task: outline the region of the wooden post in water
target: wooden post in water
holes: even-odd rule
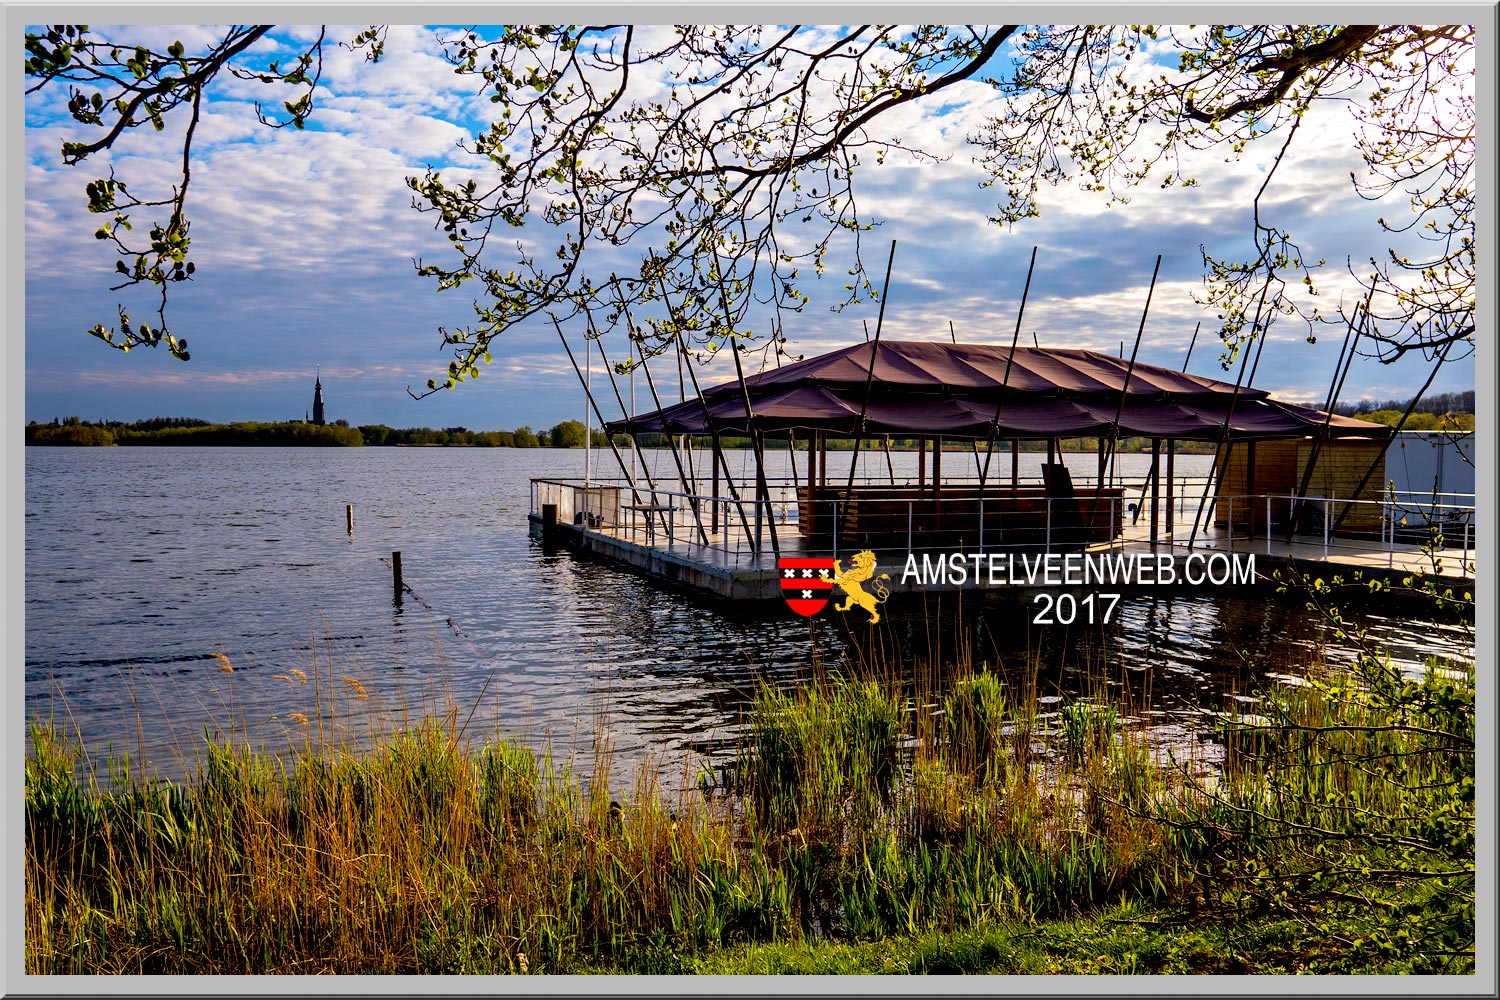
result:
[[[354,531],[354,508],[351,503],[346,506],[346,523],[348,535],[352,538]]]
[[[393,601],[398,605],[402,604],[403,587],[402,556],[400,551],[393,551],[392,556],[393,580]],[[554,526],[556,518],[556,505],[549,505],[552,510]],[[544,526],[545,524],[545,515],[546,507],[544,507]]]

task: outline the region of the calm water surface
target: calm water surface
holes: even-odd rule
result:
[[[614,751],[614,780],[632,773],[647,756],[674,770],[701,755],[722,760],[732,749],[740,714],[759,679],[789,684],[848,655],[940,671],[960,647],[1015,674],[1027,660],[1041,663],[1035,683],[1049,700],[1091,692],[1099,682],[1129,694],[1139,719],[1165,741],[1208,747],[1204,716],[1305,665],[1319,647],[1337,661],[1351,655],[1294,600],[1261,591],[1194,593],[1174,589],[1124,598],[1109,628],[1032,626],[1030,608],[1013,595],[915,598],[889,605],[880,629],[850,628],[844,616],[795,617],[780,605],[731,606],[658,589],[640,578],[561,553],[545,554],[526,531],[531,476],[580,476],[582,452],[501,449],[27,448],[26,453],[26,708],[29,716],[56,717],[95,748],[115,747],[174,779],[192,773],[204,733],[238,732],[276,749],[309,737],[353,735],[427,714],[447,714],[474,736],[513,735],[588,770],[601,743]],[[1356,608],[1356,616],[1402,662],[1415,668],[1428,653],[1470,657],[1462,628],[1409,619],[1410,607]],[[415,593],[396,605],[386,559],[401,550],[406,581]],[[1205,475],[1207,457],[1183,456],[1178,474]],[[345,504],[356,507],[354,537],[345,531]],[[669,475],[670,456],[653,456],[662,477]],[[897,454],[897,473],[916,458]]]

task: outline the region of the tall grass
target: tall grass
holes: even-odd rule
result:
[[[1322,905],[1361,892],[1380,917],[1410,914],[1448,892],[1422,939],[1435,951],[1472,951],[1472,678],[1430,680],[1424,689],[1337,676],[1267,698],[1267,723],[1232,722],[1227,763],[1211,786],[1154,761],[1142,734],[1119,723],[1130,706],[1107,704],[1102,692],[1043,718],[1032,690],[1010,690],[998,675],[963,663],[912,688],[885,676],[824,674],[790,691],[762,686],[751,707],[731,789],[665,792],[644,765],[633,788],[611,790],[510,739],[467,740],[456,714],[399,728],[366,744],[306,742],[299,753],[275,756],[234,740],[208,739],[194,780],[178,785],[152,782],[120,760],[84,761],[80,744],[49,724],[35,723],[25,771],[27,971],[34,973],[498,972],[681,971],[693,958],[740,944],[828,938],[855,941],[960,930],[990,921],[1068,918],[1112,900],[1222,908]],[[1290,873],[1318,890],[1273,892]],[[1405,874],[1358,882],[1360,866]],[[1467,717],[1469,756],[1453,739]]]

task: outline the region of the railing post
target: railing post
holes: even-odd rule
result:
[[[908,499],[908,542],[907,551],[909,555],[913,550],[913,502]]]
[[[1272,499],[1270,495],[1266,496],[1266,553],[1269,557],[1272,553],[1271,548],[1272,532],[1271,528],[1272,508]]]
[[[832,500],[832,550],[833,558],[838,559],[838,554],[839,528],[838,517],[837,500]]]
[[[1046,536],[1045,543],[1045,551],[1048,556],[1051,552],[1052,503],[1052,499],[1049,494],[1045,499],[1046,506],[1045,527]]]
[[[979,553],[982,555],[984,551],[984,499],[981,494],[979,498],[979,520],[978,543]]]
[[[1329,539],[1329,534],[1332,494],[1330,497],[1325,499],[1324,505],[1323,530],[1323,553],[1325,557],[1328,555]]]
[[[1395,515],[1396,508],[1394,491],[1388,491],[1386,509],[1384,516],[1388,533],[1387,547],[1388,551],[1388,569],[1393,569],[1394,563],[1394,547],[1396,522]]]

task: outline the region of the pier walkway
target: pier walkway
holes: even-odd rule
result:
[[[993,543],[994,530],[956,548],[928,549],[909,543],[913,536],[880,539],[886,544],[841,544],[836,532],[823,536],[824,545],[810,546],[800,527],[796,491],[785,484],[769,484],[770,503],[758,503],[743,490],[738,500],[627,487],[614,483],[535,480],[530,520],[531,534],[668,584],[730,599],[781,599],[777,556],[847,559],[862,548],[874,551],[893,593],[1014,586],[1002,571],[994,584],[985,572],[970,575],[959,584],[901,579],[909,554],[1011,557],[1007,563],[1054,553],[1111,553],[1160,563],[1169,558],[1179,579],[1187,559],[1230,553],[1243,565],[1252,554],[1257,580],[1270,584],[1275,571],[1293,565],[1313,577],[1388,579],[1398,587],[1404,578],[1418,572],[1460,595],[1472,591],[1474,576],[1473,497],[1405,498],[1387,497],[1382,503],[1379,536],[1352,537],[1323,531],[1349,503],[1325,497],[1304,500],[1303,530],[1288,541],[1284,527],[1266,528],[1247,516],[1292,499],[1272,496],[1217,498],[1221,511],[1239,510],[1239,525],[1213,510],[1214,498],[1192,532],[1202,493],[1191,486],[1158,507],[1155,540],[1143,492],[1126,487],[1125,496],[1143,500],[1119,512],[1121,531],[1112,541],[1053,546],[1049,501],[1048,543],[1019,547]],[[1433,518],[1448,531],[1441,548],[1429,551],[1421,543]]]

